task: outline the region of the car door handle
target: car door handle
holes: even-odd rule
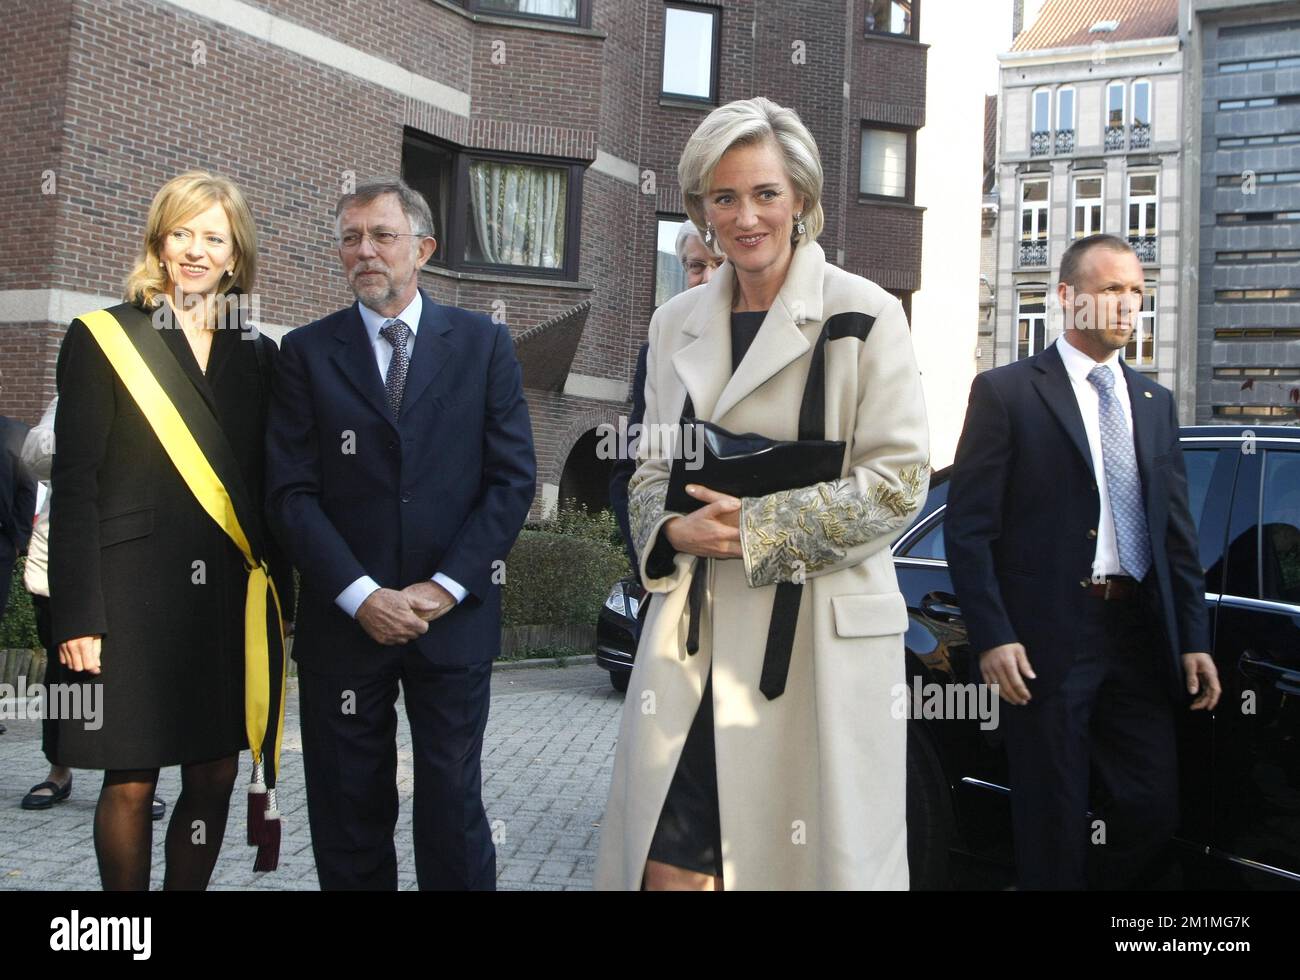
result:
[[[1285,693],[1300,695],[1300,671],[1286,668],[1276,663],[1270,658],[1262,657],[1254,651],[1247,649],[1242,654],[1238,662],[1239,668],[1244,675],[1252,679],[1272,684],[1279,690]]]
[[[961,619],[962,615],[955,596],[949,593],[936,591],[928,594],[922,599],[921,608],[926,615],[938,621],[947,622]]]

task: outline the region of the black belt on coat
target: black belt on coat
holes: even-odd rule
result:
[[[776,585],[759,685],[761,691],[770,701],[784,694],[791,661],[803,590],[802,582],[781,582]],[[825,344],[827,333],[824,327],[815,344],[801,404],[798,439],[803,440],[825,440]],[[687,655],[695,655],[699,648],[699,625],[710,558],[699,558],[688,593],[689,619],[686,644]],[[695,417],[693,403],[688,392],[683,410],[683,417]]]

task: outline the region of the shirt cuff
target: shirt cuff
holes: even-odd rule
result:
[[[457,604],[461,603],[469,591],[454,580],[442,573],[437,573],[433,576],[432,581],[440,585],[453,596]]]
[[[365,600],[381,587],[369,576],[363,576],[355,581],[341,592],[335,600],[336,605],[354,620],[358,610]]]

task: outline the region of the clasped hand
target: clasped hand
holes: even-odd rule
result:
[[[707,558],[740,558],[743,554],[738,526],[741,504],[741,499],[698,485],[688,485],[686,489],[692,496],[705,502],[704,506],[686,515],[672,518],[663,524],[663,531],[671,545],[679,552]]]
[[[449,612],[456,604],[454,597],[434,581],[422,581],[400,590],[381,588],[371,593],[357,610],[356,620],[371,638],[382,645],[396,645],[408,642],[427,632],[428,624]]]

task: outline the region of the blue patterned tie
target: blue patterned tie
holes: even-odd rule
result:
[[[399,418],[409,363],[407,343],[411,333],[410,327],[399,319],[389,319],[380,329],[380,334],[394,348],[385,379],[387,397],[394,419]]]
[[[1100,429],[1104,472],[1115,529],[1120,562],[1124,572],[1141,581],[1150,567],[1150,545],[1132,436],[1117,397],[1114,392],[1115,379],[1113,371],[1108,366],[1098,365],[1086,377],[1098,392]]]

